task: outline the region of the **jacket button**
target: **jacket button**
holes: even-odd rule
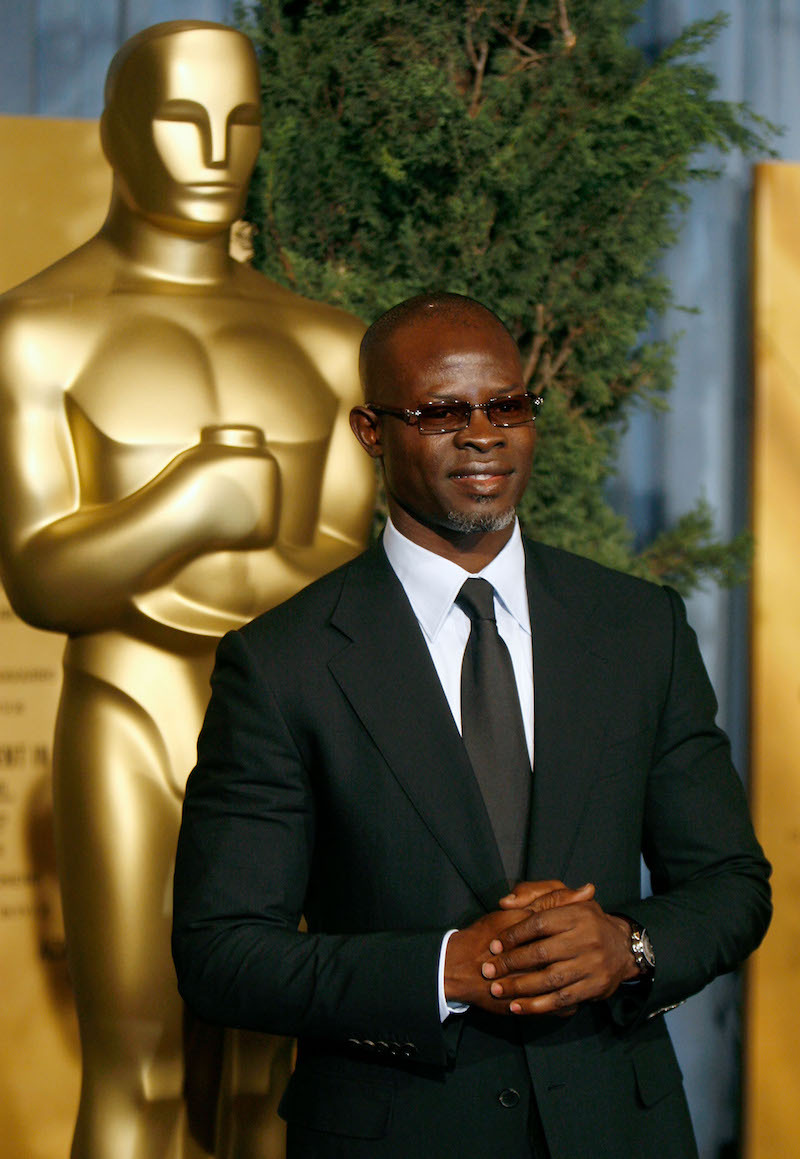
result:
[[[520,1101],[520,1095],[518,1091],[512,1088],[505,1088],[498,1095],[498,1100],[501,1105],[506,1108],[512,1108],[518,1105]]]

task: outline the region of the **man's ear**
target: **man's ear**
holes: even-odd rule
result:
[[[381,458],[383,453],[380,418],[366,406],[355,406],[350,413],[350,426],[360,444],[372,458]]]

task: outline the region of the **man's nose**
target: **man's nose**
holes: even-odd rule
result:
[[[485,411],[476,407],[471,410],[469,425],[457,433],[456,437],[460,445],[472,445],[484,448],[500,445],[505,442],[505,429],[494,425],[489,419]]]

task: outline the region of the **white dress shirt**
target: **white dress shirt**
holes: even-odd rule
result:
[[[389,518],[384,532],[383,545],[390,563],[404,589],[419,624],[457,727],[461,733],[461,667],[471,628],[469,617],[453,602],[467,578],[485,578],[495,589],[494,605],[498,631],[508,648],[512,661],[529,755],[533,765],[533,720],[534,712],[532,644],[528,596],[525,581],[525,560],[519,524],[515,524],[511,538],[496,557],[476,576],[456,564],[410,541],[397,530]],[[459,1003],[448,1004],[444,995],[444,967],[447,942],[454,931],[448,931],[443,940],[439,958],[438,981],[439,1010],[442,1021],[452,1013],[463,1013],[468,1007]]]
[[[533,763],[533,672],[531,631],[528,596],[525,581],[525,558],[518,523],[510,539],[497,556],[475,577],[460,566],[410,541],[388,519],[384,533],[383,544],[389,561],[404,589],[422,631],[457,727],[461,733],[461,667],[471,627],[469,617],[453,602],[467,578],[484,578],[494,586],[497,628],[511,655],[530,759]]]

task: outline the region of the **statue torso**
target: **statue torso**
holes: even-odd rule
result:
[[[307,572],[292,574],[292,550],[311,547],[317,529],[320,492],[333,425],[342,403],[318,369],[318,360],[308,352],[307,333],[317,324],[316,305],[283,290],[247,270],[243,290],[234,280],[217,288],[103,288],[99,293],[83,292],[42,296],[24,313],[28,327],[40,333],[39,376],[61,392],[81,505],[113,504],[147,486],[177,454],[198,443],[203,427],[247,424],[261,429],[280,476],[280,515],[274,544],[266,550],[210,551],[187,562],[163,587],[135,595],[136,608],[145,618],[194,634],[216,636],[290,595],[311,577]],[[319,573],[340,561],[320,560]],[[262,280],[269,291],[252,293]]]

